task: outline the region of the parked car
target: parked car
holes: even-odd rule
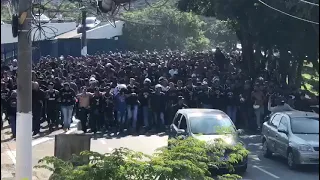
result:
[[[319,165],[319,115],[315,113],[311,112],[295,111],[290,111],[286,112],[282,112],[276,113],[271,116],[268,121],[263,123],[262,130],[263,156],[270,157],[274,153],[278,154],[283,157],[287,159],[287,164],[290,169],[294,169],[300,165]]]
[[[179,109],[176,114],[170,127],[168,139],[179,137],[191,137],[208,142],[220,138],[229,144],[234,145],[240,143],[244,145],[244,143],[240,140],[239,135],[241,132],[241,130],[236,130],[236,128],[229,116],[223,112],[219,110],[211,109]],[[248,157],[244,157],[243,161],[233,165],[236,171],[242,173],[246,171],[247,167]],[[224,157],[221,157],[221,160],[225,161],[229,159],[229,154],[232,152],[225,152]],[[228,133],[222,134],[218,131],[224,128],[229,128]],[[226,170],[226,167],[219,167],[219,170]],[[168,146],[170,147],[170,143]]]
[[[37,22],[44,23],[49,23],[50,22],[50,18],[43,14],[39,15],[40,14],[34,14],[33,17]]]
[[[92,29],[98,26],[101,22],[100,20],[99,20],[95,17],[87,17],[86,20],[86,31],[90,29]],[[77,33],[81,33],[82,32],[82,28],[83,28],[81,23],[80,23],[77,28]]]

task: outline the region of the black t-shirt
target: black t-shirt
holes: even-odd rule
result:
[[[167,100],[166,95],[162,92],[158,93],[160,94],[156,93],[153,93],[151,99],[151,106],[152,110],[158,112],[162,112],[160,111],[164,112],[166,105]]]
[[[126,101],[128,105],[137,105],[138,103],[138,90],[137,86],[133,85],[135,86],[131,86],[129,85],[127,86],[127,90],[126,95],[127,93]]]
[[[1,89],[1,105],[4,105],[7,101],[8,97],[9,99],[10,94],[10,90],[6,88],[7,89]]]
[[[140,105],[143,106],[148,106],[149,104],[149,102],[151,98],[153,91],[152,93],[152,89],[146,88],[142,90],[139,96]]]
[[[113,96],[108,94],[109,95],[105,94],[103,97],[103,109],[107,112],[113,112],[114,108],[114,100]]]
[[[51,93],[50,90],[47,90],[46,92],[47,106],[50,107],[54,107],[58,104],[59,92],[59,91],[54,89]]]
[[[201,102],[203,104],[212,104],[213,98],[213,96],[211,88],[208,89],[200,91],[198,95],[199,96],[198,100],[199,98],[199,102]]]
[[[76,97],[74,90],[70,88],[71,89],[66,90],[64,87],[62,90],[61,88],[60,95],[61,101],[61,105],[65,106],[69,106],[74,105],[75,101],[75,95]]]
[[[176,104],[178,100],[178,95],[179,97],[178,92],[176,89],[169,89],[166,94],[169,102],[168,103],[172,105],[172,104]]]
[[[90,100],[90,108],[93,114],[94,113],[98,113],[103,112],[103,103],[104,101],[102,96],[96,96],[94,95]]]
[[[7,108],[7,114],[8,116],[12,116],[16,117],[17,107],[17,98],[9,97],[7,103],[8,101]]]

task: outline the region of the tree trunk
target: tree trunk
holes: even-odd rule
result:
[[[236,31],[236,33],[241,43],[242,49],[242,57],[244,65],[244,68],[252,78],[255,78],[254,61],[254,54],[253,49],[254,51],[252,39],[249,33],[247,33],[244,31],[238,30],[240,31]]]
[[[303,61],[304,60],[300,58],[296,60],[299,62],[297,62],[297,66],[296,77],[295,82],[296,86],[300,87],[299,88],[301,87],[302,77],[301,72],[302,74]]]

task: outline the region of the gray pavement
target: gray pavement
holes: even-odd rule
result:
[[[250,151],[248,168],[247,172],[243,175],[243,180],[272,180],[276,179],[287,180],[314,180],[319,179],[319,172],[317,167],[304,167],[298,170],[293,171],[288,169],[284,159],[276,157],[269,159],[262,157],[261,152],[262,145],[260,135],[256,135],[245,135],[241,137]],[[125,147],[133,150],[142,152],[150,155],[155,152],[156,149],[167,145],[167,136],[156,134],[158,135],[144,136],[146,135],[118,137],[108,136],[92,138],[91,143],[91,150],[101,153],[111,152],[115,148]],[[54,135],[57,134],[64,133],[59,130],[51,134],[33,140],[33,165],[37,164],[38,160],[46,156],[52,156],[54,149]],[[1,165],[2,169],[1,171],[2,179],[10,179],[14,174],[14,163],[5,163],[11,161],[13,156],[15,156],[15,145],[14,141],[8,141],[5,143],[1,143]],[[39,170],[34,170],[35,179],[42,180],[47,180],[50,174],[48,172]],[[77,131],[75,124],[69,133],[81,133]],[[11,151],[11,158],[7,155],[9,150]],[[3,172],[3,168],[8,170],[4,171]]]

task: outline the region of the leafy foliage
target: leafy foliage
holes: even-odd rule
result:
[[[235,32],[242,46],[242,54],[246,69],[252,76],[256,74],[258,67],[265,67],[266,61],[269,64],[277,64],[269,68],[274,69],[280,69],[282,78],[289,77],[289,84],[294,84],[300,87],[301,75],[301,68],[304,60],[312,63],[315,69],[319,69],[319,26],[293,18],[273,10],[255,0],[189,0],[179,0],[178,5],[178,9],[187,12],[192,12],[202,16],[215,17],[220,20],[227,21],[231,30]],[[319,23],[319,7],[304,3],[298,0],[276,1],[263,1],[275,8],[298,17],[314,21]],[[275,59],[274,52],[279,52],[280,57]]]
[[[116,149],[111,153],[101,154],[94,152],[85,151],[78,156],[73,156],[70,161],[66,162],[54,157],[46,157],[39,161],[37,168],[44,168],[53,172],[50,180],[131,180],[148,180],[152,179],[163,180],[183,180],[187,178],[191,180],[213,180],[209,168],[212,164],[217,165],[225,164],[232,169],[232,164],[240,160],[248,155],[248,151],[244,149],[241,145],[232,146],[226,145],[223,141],[218,140],[211,144],[192,138],[185,139],[177,139],[170,141],[173,145],[168,148],[164,147],[159,149],[154,155],[150,156],[124,148]],[[221,162],[218,156],[228,149],[232,151],[228,162]],[[238,175],[232,174],[226,174],[218,177],[218,179],[225,180],[234,180],[242,178]],[[211,155],[213,152],[214,156]]]
[[[150,50],[156,49],[160,50],[165,48],[185,50],[201,50],[205,49],[209,47],[209,39],[205,37],[205,33],[203,29],[206,23],[197,16],[191,13],[185,13],[177,11],[175,8],[168,6],[157,9],[153,8],[146,8],[141,10],[123,13],[123,17],[127,20],[123,33],[127,40],[130,46],[135,48],[137,50],[143,50],[153,48]]]

